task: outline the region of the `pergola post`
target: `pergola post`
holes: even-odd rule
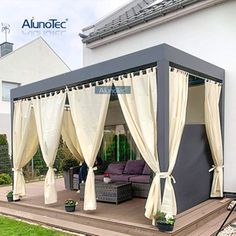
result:
[[[161,172],[167,171],[168,170],[169,160],[169,61],[167,60],[161,60],[157,62],[157,134],[158,152]]]

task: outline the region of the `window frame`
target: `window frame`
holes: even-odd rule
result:
[[[5,97],[4,96],[4,84],[16,85],[16,87],[10,89],[9,92],[11,91],[10,90],[18,87],[21,86],[21,83],[8,81],[2,81],[2,101],[6,102],[10,102],[10,94],[9,95],[9,99]]]

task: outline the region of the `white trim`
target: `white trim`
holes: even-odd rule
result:
[[[158,18],[143,24],[134,27],[128,30],[123,31],[119,33],[109,36],[91,43],[87,43],[86,47],[92,49],[103,45],[114,41],[128,36],[148,29],[161,24],[171,21],[180,17],[185,16],[194,12],[205,9],[212,6],[225,2],[230,0],[205,0],[207,1],[202,1],[198,3],[194,4],[182,9]]]

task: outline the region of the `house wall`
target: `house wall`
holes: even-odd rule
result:
[[[126,123],[124,117],[118,100],[114,100],[116,101],[110,101],[109,105],[106,119],[105,126],[117,125],[124,124]]]
[[[186,115],[186,124],[204,124],[204,85],[199,85],[201,86],[195,86],[189,87],[188,98],[187,108]],[[106,119],[105,126],[110,126],[124,124],[126,123],[118,100],[114,100],[116,101],[110,101],[109,105]]]
[[[203,85],[199,85],[201,86],[195,86],[189,87],[188,98],[186,116],[186,124],[204,124],[204,97],[205,99],[204,90],[205,86]]]
[[[89,49],[84,46],[84,64],[85,66],[107,60],[163,43],[169,44],[177,48],[201,58],[225,69],[226,73],[225,112],[225,126],[224,149],[224,156],[225,160],[224,169],[224,191],[229,192],[236,192],[236,184],[235,186],[236,173],[235,168],[236,164],[236,160],[235,156],[236,150],[235,142],[236,138],[236,88],[236,68],[235,64],[236,46],[235,40],[236,38],[236,26],[235,28],[236,16],[235,12],[236,6],[236,1],[226,1],[225,3],[199,11],[155,27],[140,32],[130,36],[93,49]]]
[[[39,38],[5,56],[0,59],[0,133],[6,133],[8,141],[10,141],[10,102],[6,101],[2,101],[2,81],[19,83],[23,85],[44,79],[63,73],[70,71],[70,70],[66,65],[53,51],[42,38]]]

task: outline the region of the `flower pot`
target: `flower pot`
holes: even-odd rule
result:
[[[111,182],[111,178],[109,177],[104,177],[103,179],[104,183],[110,183]]]
[[[173,230],[174,224],[171,225],[171,224],[162,223],[158,222],[156,222],[156,226],[159,230],[160,231],[162,232],[171,231]]]
[[[13,202],[13,196],[7,196],[8,203],[9,202]]]
[[[65,205],[65,210],[68,212],[74,212],[75,210],[76,205],[72,205],[72,206]]]

